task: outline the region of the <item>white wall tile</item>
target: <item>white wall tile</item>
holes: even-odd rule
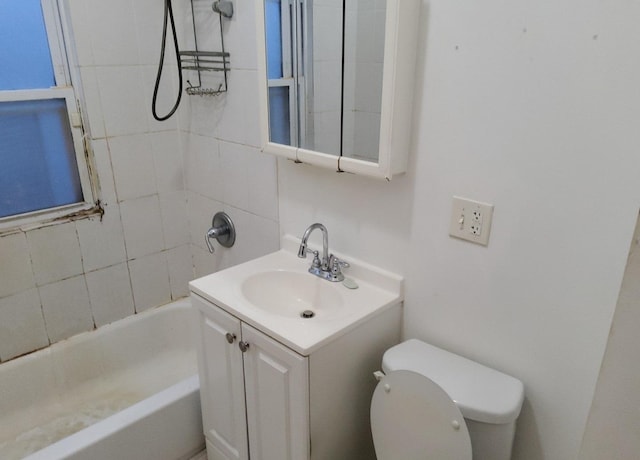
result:
[[[222,201],[223,193],[223,177],[220,159],[219,146],[219,141],[214,138],[191,134],[186,139],[186,145],[187,151],[186,156],[187,186],[190,191],[194,191],[204,196]]]
[[[144,88],[148,83],[143,80],[143,74],[139,66],[123,66],[119,67],[97,67],[96,71],[105,124],[105,131],[107,136],[117,136],[147,132],[149,128],[147,113],[150,109],[150,105],[145,103]]]
[[[130,200],[121,203],[120,209],[124,233],[127,256],[130,259],[161,251],[164,247],[164,241],[162,229],[162,223],[159,203],[157,194],[152,196]]]
[[[93,139],[105,138],[105,127],[102,106],[95,67],[82,67],[80,73],[81,73],[82,89],[85,104],[87,112],[86,116],[88,119],[88,131]]]
[[[195,17],[195,25],[198,41],[198,48],[201,50],[208,50],[213,51],[219,49],[220,45],[219,20],[219,15],[212,11],[211,6],[208,2],[198,1],[193,2],[193,10]],[[185,41],[185,45],[193,49],[193,31],[187,31],[187,36]],[[228,21],[223,18],[223,26],[228,27]],[[192,25],[191,21],[189,21],[188,25]]]
[[[49,342],[46,332],[40,299],[37,289],[31,289],[12,296],[0,299],[0,360],[4,361],[28,352],[47,346]]]
[[[277,222],[250,213],[242,210],[225,205],[223,209],[233,220],[236,231],[236,242],[232,248],[222,248],[216,244],[216,250],[220,249],[223,254],[227,254],[231,262],[229,266],[245,262],[252,259],[278,250],[280,246],[279,226]]]
[[[160,193],[172,192],[185,190],[184,165],[184,158],[182,150],[178,131],[169,131],[150,134],[153,156],[157,187]]]
[[[167,259],[172,299],[175,300],[189,295],[188,283],[195,278],[191,253],[189,245],[187,244],[165,251]]]
[[[188,215],[190,234],[190,239],[191,243],[196,245],[203,249],[207,250],[205,239],[205,234],[211,226],[213,216],[217,212],[223,210],[223,204],[219,202],[195,193],[190,192],[188,196]],[[233,221],[233,215],[230,216]],[[217,244],[213,242],[215,246]]]
[[[278,218],[278,196],[277,173],[277,162],[274,156],[263,154],[257,148],[248,156],[248,166],[247,170],[249,198],[248,199],[248,211],[276,222]]]
[[[236,230],[236,241],[233,247],[229,248],[222,247],[214,241],[212,242],[216,253],[210,254],[206,248],[192,244],[193,262],[196,277],[200,277],[247,261],[278,250],[280,246],[279,228],[278,223],[236,208],[229,207],[225,205],[222,210],[228,214],[234,223]]]
[[[259,122],[258,89],[257,70],[236,70],[229,76],[229,90],[224,96],[224,110],[217,126],[216,136],[223,140],[259,147],[261,143],[260,138]]]
[[[81,220],[76,223],[78,235],[81,251],[84,271],[88,272],[126,261],[126,253],[124,241],[124,236],[119,209],[117,205],[106,206],[102,220],[95,218]]]
[[[32,269],[30,255],[26,237],[24,233],[17,233],[0,237],[0,298],[7,296],[35,287],[35,282]]]
[[[76,57],[80,66],[83,67],[93,65],[94,61],[91,43],[91,33],[92,27],[89,20],[86,0],[68,0],[67,4],[70,14],[73,32],[74,44],[76,52]]]
[[[227,203],[235,207],[247,210],[249,203],[248,165],[250,148],[246,146],[238,144],[220,141],[220,165],[222,170],[223,186],[223,202]]]
[[[133,0],[112,0],[108,2],[93,0],[87,0],[87,14],[89,23],[91,27],[91,36],[94,58],[96,65],[109,65],[113,66],[137,64],[139,58],[135,18],[132,13],[133,5]]]
[[[158,305],[164,304],[171,301],[171,291],[166,258],[164,253],[157,253],[134,260],[128,262],[134,298],[136,312],[140,312]]]
[[[97,140],[93,139],[91,143],[93,149],[95,166],[97,171],[99,182],[99,198],[103,205],[117,205],[117,198],[113,176],[113,172],[111,164],[111,159],[106,139],[101,139]]]
[[[216,254],[210,254],[207,249],[203,249],[199,246],[191,245],[191,250],[193,258],[194,270],[194,277],[197,278],[208,275],[222,269],[226,265],[222,259],[224,255],[222,257],[219,250]]]
[[[86,279],[91,306],[96,326],[98,327],[126,317],[135,313],[128,267],[126,263],[116,265],[86,274]]]
[[[137,62],[140,64],[157,64],[159,59],[160,49],[160,40],[162,35],[163,19],[163,7],[164,3],[153,0],[135,0],[133,3],[133,11],[135,18],[137,37],[139,48],[139,57]],[[175,62],[172,42],[169,35],[167,40],[166,59],[171,62]],[[178,15],[179,9],[174,4],[173,9],[176,25],[180,24],[184,21]]]
[[[184,110],[179,110],[181,128],[191,133],[211,137],[218,137],[218,126],[224,115],[224,110],[227,104],[227,92],[214,98],[189,97],[183,105]]]
[[[180,191],[161,195],[159,197],[164,239],[164,248],[168,249],[189,243],[189,232],[187,208],[186,192]]]
[[[166,59],[157,93],[156,106],[156,114],[160,117],[166,117],[173,108],[180,94],[181,101],[179,107],[171,117],[163,121],[159,121],[154,118],[151,110],[153,98],[153,94],[157,75],[157,64],[151,65],[140,66],[141,76],[143,84],[142,87],[143,104],[150,132],[172,131],[178,129],[179,112],[182,112],[182,104],[188,97],[184,92],[184,90],[187,86],[186,80],[183,80],[183,91],[179,92],[178,74],[177,65],[168,63],[170,59]]]
[[[150,139],[147,134],[138,134],[134,135],[109,138],[108,143],[110,151],[118,200],[121,201],[138,198],[155,194],[157,190],[152,149]]]
[[[88,293],[84,276],[79,276],[39,287],[47,333],[52,344],[81,332],[89,331],[95,327],[91,312]]]
[[[259,88],[258,77],[257,71],[247,71],[239,72],[238,79],[241,79],[244,85],[244,90],[242,94],[243,98],[243,104],[244,110],[241,121],[244,131],[243,144],[250,145],[256,147],[262,147],[262,142],[260,132],[260,112],[258,88]]]
[[[40,286],[49,283],[81,274],[83,271],[80,247],[74,222],[40,228],[27,232],[27,240],[30,249],[36,283]]]
[[[225,22],[226,27],[225,34],[225,46],[231,55],[231,69],[257,69],[256,36],[256,19],[255,9],[252,3],[248,2],[234,2],[234,17],[230,20]]]

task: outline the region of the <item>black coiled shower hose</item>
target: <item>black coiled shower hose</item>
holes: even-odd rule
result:
[[[159,121],[164,121],[170,118],[176,111],[181,101],[183,85],[181,60],[179,53],[179,49],[172,7],[171,0],[165,0],[164,7],[163,34],[162,32],[161,50],[157,73],[152,100],[152,113],[154,118]],[[158,91],[163,70],[166,44],[167,28],[169,20],[171,25],[173,42],[177,61],[179,84],[177,98],[173,107],[167,115],[163,116],[158,116],[156,108]]]

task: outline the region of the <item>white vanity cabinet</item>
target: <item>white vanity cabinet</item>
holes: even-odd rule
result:
[[[259,330],[259,324],[249,324],[192,292],[191,298],[198,315],[198,351],[203,421],[209,460],[360,460],[375,459],[370,433],[369,410],[371,397],[376,383],[372,373],[379,369],[382,355],[387,348],[399,342],[400,334],[401,306],[400,302],[369,318],[305,356],[293,350]]]
[[[209,460],[256,459],[309,460],[308,411],[308,358],[301,356],[214,305],[194,295],[191,300],[199,313],[199,361],[203,422]]]

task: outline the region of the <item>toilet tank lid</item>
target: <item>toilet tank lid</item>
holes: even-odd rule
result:
[[[425,376],[440,386],[457,405],[465,418],[479,422],[494,424],[510,423],[516,419],[520,412],[524,396],[524,387],[520,380],[455,354],[415,339],[410,339],[387,350],[383,356],[382,369],[386,373],[398,370],[410,370]]]

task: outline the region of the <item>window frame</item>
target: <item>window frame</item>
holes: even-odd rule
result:
[[[14,90],[0,90],[0,102],[61,99],[65,101],[83,198],[80,202],[13,215],[0,218],[0,234],[25,226],[35,227],[45,225],[58,220],[63,221],[77,215],[101,213],[98,197],[97,182],[89,140],[89,136],[86,130],[87,123],[83,121],[85,111],[81,109],[84,104],[78,69],[72,51],[67,45],[71,43],[70,20],[62,0],[41,0],[42,10],[54,73],[55,87]]]

